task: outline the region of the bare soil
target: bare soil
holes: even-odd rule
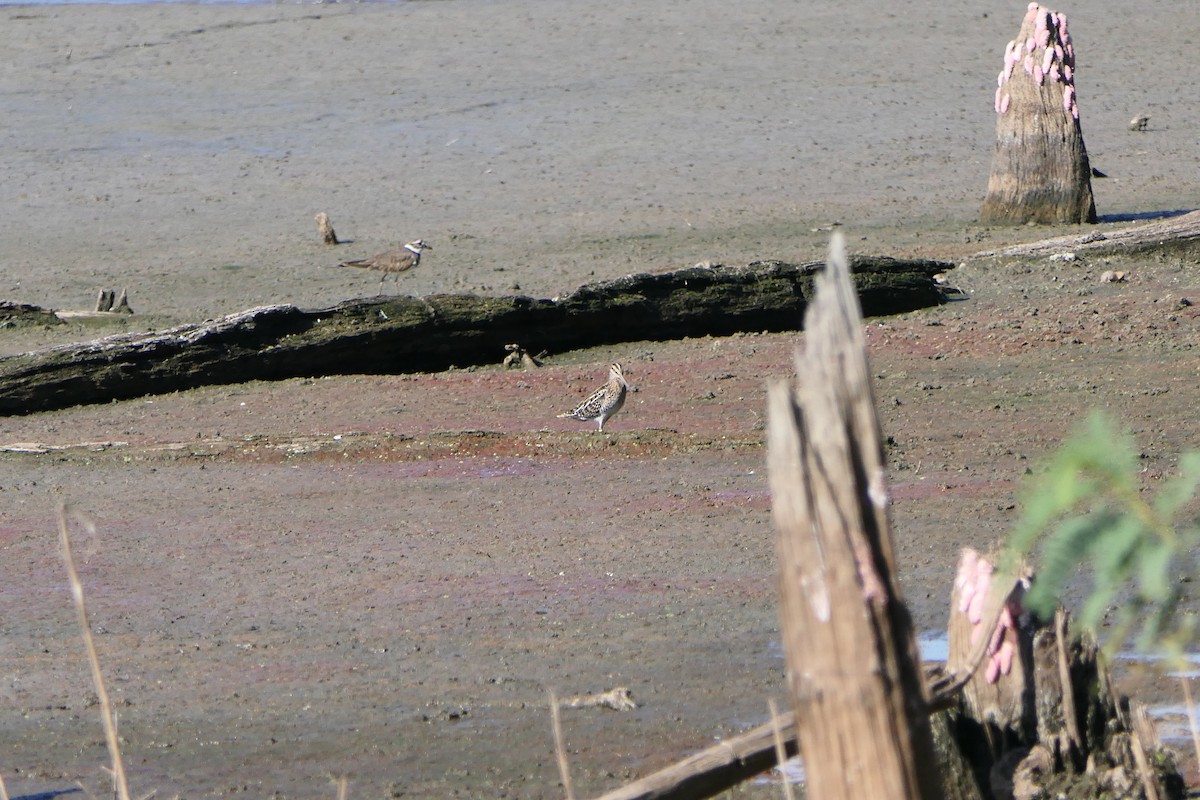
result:
[[[1074,260],[967,258],[977,250],[1061,231],[982,229],[972,223],[990,159],[990,77],[1020,18],[935,6],[891,19],[875,4],[807,15],[781,3],[763,18],[719,4],[442,3],[298,6],[5,7],[0,36],[19,64],[0,81],[10,115],[0,201],[11,226],[0,243],[0,295],[53,307],[86,307],[98,288],[130,285],[131,320],[0,331],[3,352],[188,321],[277,300],[313,307],[376,290],[377,279],[330,266],[420,236],[436,248],[399,290],[556,293],[593,278],[697,262],[818,257],[834,220],[846,221],[855,251],[961,260],[950,280],[965,293],[940,308],[869,322],[867,334],[890,457],[894,519],[905,594],[922,631],[941,630],[958,549],[991,545],[1013,526],[1028,471],[1094,408],[1110,414],[1137,439],[1148,489],[1197,444],[1196,389],[1200,356],[1200,264],[1193,253]],[[77,529],[77,554],[135,792],[172,796],[329,797],[331,778],[348,777],[351,797],[560,797],[546,692],[567,696],[628,686],[636,711],[565,710],[563,720],[577,793],[592,796],[764,720],[768,697],[785,702],[763,440],[765,383],[788,377],[800,333],[653,342],[554,355],[535,371],[481,370],[250,383],[0,420],[0,769],[11,797],[105,790],[103,737],[56,541],[54,509],[65,501],[97,522],[94,538]],[[1182,69],[1147,89],[1120,78],[1138,53],[1101,24],[1116,3],[1098,3],[1072,20],[1100,90],[1090,109],[1080,66],[1081,101],[1112,179],[1096,188],[1104,228],[1194,203],[1194,188],[1163,164],[1196,157],[1171,85]],[[603,434],[556,416],[597,386],[611,360],[620,360],[637,391]],[[1190,59],[1186,26],[1141,9],[1129,26],[1158,38],[1157,58]],[[843,41],[821,34],[837,21],[874,57],[825,70]],[[1176,686],[1146,684],[1168,732],[1179,737]],[[323,209],[353,244],[323,247],[310,217]],[[1123,125],[1144,103],[1170,123],[1141,137]],[[931,26],[954,30],[940,55],[921,47]],[[735,796],[777,797],[777,787],[750,784]],[[1127,271],[1127,283],[1100,283],[1106,269]]]

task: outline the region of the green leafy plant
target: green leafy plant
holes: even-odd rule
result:
[[[1152,494],[1143,491],[1139,477],[1139,457],[1132,440],[1097,413],[1053,455],[1045,470],[1035,475],[1025,496],[1023,517],[1010,541],[1010,552],[1019,557],[1027,557],[1040,542],[1040,553],[1032,558],[1037,573],[1025,603],[1045,619],[1052,613],[1072,576],[1082,567],[1090,570],[1094,585],[1076,619],[1084,626],[1097,630],[1107,615],[1113,624],[1105,645],[1110,652],[1124,646],[1136,625],[1140,626],[1133,640],[1137,649],[1158,651],[1169,657],[1181,656],[1195,632],[1196,616],[1180,610],[1185,583],[1195,572],[1200,530],[1195,519],[1180,519],[1196,509],[1191,502],[1200,483],[1200,452],[1189,453],[1180,458],[1178,475],[1166,481]]]

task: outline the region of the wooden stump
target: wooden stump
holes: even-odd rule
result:
[[[861,318],[840,233],[835,235],[827,270],[818,277],[816,296],[806,316],[806,351],[797,357],[798,386],[774,383],[768,395],[768,461],[780,566],[781,622],[792,703],[808,782],[808,797],[817,800],[938,798],[941,794],[912,624],[897,587],[880,430],[867,365]]]
[[[1031,2],[1017,37],[1006,46],[994,102],[997,115],[996,143],[986,197],[981,212],[981,223],[1002,225],[1095,223],[1097,219],[1091,187],[1091,170],[1082,134],[1075,88],[1075,55],[1065,15]]]
[[[954,800],[1030,800],[1044,796],[1072,800],[1100,797],[1158,800],[1182,797],[1183,782],[1168,751],[1160,745],[1151,721],[1133,704],[1119,697],[1092,638],[1070,639],[1067,612],[1059,610],[1053,624],[1041,627],[1021,607],[1027,579],[1022,568],[1007,576],[994,567],[995,560],[967,549],[962,555],[951,601],[948,672],[967,675],[958,704],[934,717],[939,759],[946,782],[945,796]]]

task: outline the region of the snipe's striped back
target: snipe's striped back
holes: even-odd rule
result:
[[[603,432],[604,423],[621,409],[625,401],[628,388],[620,363],[614,363],[610,365],[607,383],[591,395],[570,412],[558,415],[559,418],[570,418],[582,421],[598,421],[599,432]]]

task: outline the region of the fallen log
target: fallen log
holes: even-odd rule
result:
[[[1099,231],[1061,236],[974,254],[973,258],[1000,257],[1027,257],[1067,252],[1105,254],[1134,254],[1150,250],[1161,252],[1200,250],[1200,211],[1191,211],[1120,230]]]
[[[340,374],[395,374],[499,362],[506,343],[520,341],[535,349],[567,350],[621,342],[798,329],[820,262],[800,265],[765,260],[742,267],[693,267],[662,274],[634,274],[612,281],[586,285],[560,299],[447,295],[385,297],[348,301],[327,309],[303,310],[286,304],[256,308],[213,321],[147,334],[125,334],[0,359],[0,415],[15,415],[220,384]],[[892,314],[938,304],[945,299],[931,277],[954,266],[939,261],[860,257],[854,260],[856,286],[866,314]]]

